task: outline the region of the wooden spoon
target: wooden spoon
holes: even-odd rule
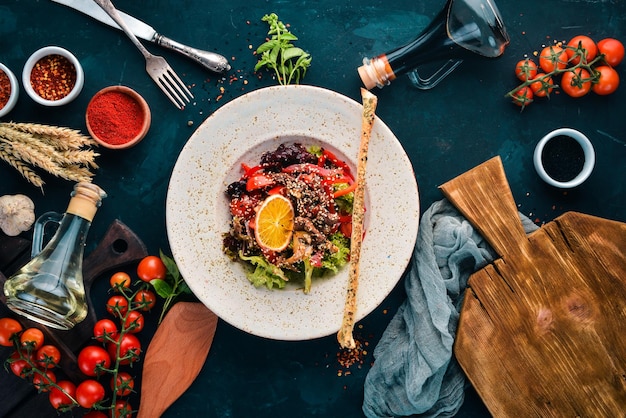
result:
[[[159,326],[147,350],[143,368],[141,388],[141,399],[137,418],[148,418],[159,417],[188,388],[198,375],[205,361],[214,337],[218,320],[217,316],[202,304],[195,302],[178,302],[173,306]],[[177,357],[180,353],[180,341],[185,341],[185,367],[179,367],[175,364]]]

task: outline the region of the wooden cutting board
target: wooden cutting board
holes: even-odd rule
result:
[[[513,197],[508,185],[500,158],[496,157],[441,186],[443,193],[477,229],[501,257],[471,276],[462,309],[454,349],[457,359],[489,410],[495,417],[626,417],[626,224],[569,211],[528,236],[524,233]]]

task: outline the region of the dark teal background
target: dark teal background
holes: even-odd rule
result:
[[[180,55],[146,43],[151,52],[164,56],[191,88],[196,100],[183,111],[176,110],[145,73],[143,58],[124,35],[63,6],[46,0],[0,0],[0,60],[21,77],[22,66],[33,51],[47,45],[60,45],[72,51],[82,63],[87,80],[79,99],[61,108],[43,108],[31,101],[22,89],[18,105],[3,121],[47,123],[86,131],[83,113],[91,96],[105,86],[124,84],[144,95],[152,110],[153,122],[148,136],[133,150],[113,152],[102,149],[95,181],[110,194],[97,214],[90,233],[87,251],[93,249],[112,220],[119,219],[138,233],[153,254],[169,248],[165,227],[165,202],[169,178],[179,152],[200,123],[223,104],[247,92],[276,83],[268,73],[254,74],[254,49],[265,40],[267,27],[260,17],[274,11],[300,39],[296,44],[311,53],[313,61],[304,83],[335,90],[360,102],[360,82],[356,70],[363,58],[381,54],[414,38],[444,5],[444,1],[237,1],[165,0],[143,1],[118,0],[114,3],[120,9],[152,24],[159,32],[185,44],[223,54],[231,61],[232,71],[222,76],[209,72]],[[419,186],[422,211],[442,197],[437,186],[494,156],[500,154],[519,210],[541,225],[570,210],[626,222],[626,192],[624,188],[626,152],[626,86],[609,97],[590,96],[576,100],[559,93],[533,104],[522,112],[503,96],[518,84],[512,72],[516,61],[541,50],[542,45],[584,34],[598,40],[611,36],[626,41],[626,4],[620,0],[578,1],[500,0],[498,4],[512,41],[501,59],[466,62],[431,92],[415,90],[404,76],[374,93],[379,97],[378,115],[398,137],[412,161]],[[404,297],[402,281],[381,306],[361,322],[358,331],[371,348],[362,368],[352,367],[350,375],[338,377],[337,344],[334,336],[308,342],[277,342],[246,335],[221,321],[207,361],[195,383],[164,416],[251,417],[360,417],[364,381],[376,343]],[[543,135],[559,127],[577,128],[589,137],[597,152],[596,167],[590,179],[576,190],[564,191],[549,187],[538,178],[531,163],[534,146]],[[0,161],[0,195],[25,193],[35,201],[37,214],[65,208],[73,184],[46,176],[44,193],[27,184],[13,169]],[[480,417],[489,415],[472,389],[458,416]],[[626,62],[617,69],[626,84]],[[180,367],[185,367],[184,345],[181,341]]]

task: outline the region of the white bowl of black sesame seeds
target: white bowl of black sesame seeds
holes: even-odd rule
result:
[[[534,152],[534,166],[540,178],[550,185],[562,189],[577,187],[585,181],[592,173],[595,163],[595,153],[592,143],[582,132],[569,128],[561,128],[553,131],[543,137],[538,143]]]

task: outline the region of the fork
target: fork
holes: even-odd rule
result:
[[[124,21],[113,4],[110,0],[94,0],[120,27],[126,34],[143,55],[146,61],[146,71],[163,92],[178,109],[184,109],[185,103],[189,103],[193,96],[189,90],[163,57],[151,54],[140,42]]]

